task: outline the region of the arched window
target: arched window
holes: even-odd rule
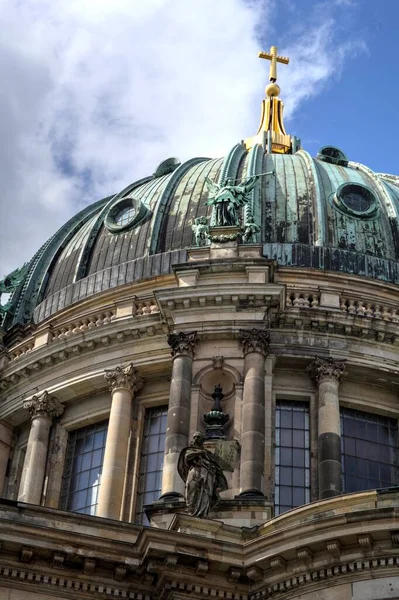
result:
[[[108,421],[76,430],[70,433],[68,439],[64,472],[61,491],[60,507],[70,511],[92,515],[96,514],[98,494],[103,463],[108,424]]]

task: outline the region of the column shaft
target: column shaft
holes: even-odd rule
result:
[[[2,496],[4,489],[5,479],[12,441],[13,430],[12,427],[5,422],[0,422],[0,496]]]
[[[319,498],[323,499],[342,494],[341,434],[340,429],[339,384],[345,369],[345,361],[336,361],[330,357],[325,359],[317,357],[308,370],[318,386],[318,478]]]
[[[40,504],[42,495],[48,447],[50,429],[51,427],[51,421],[48,417],[42,416],[37,416],[32,419],[23,470],[22,479],[22,483],[18,498],[19,501],[34,504]]]
[[[262,354],[250,353],[245,356],[245,376],[243,394],[243,411],[242,420],[240,481],[242,493],[250,493],[263,494],[264,464],[265,420],[264,394],[265,358]]]
[[[243,411],[242,420],[240,480],[241,494],[264,496],[264,467],[265,445],[265,360],[269,350],[268,343],[268,335],[266,331],[254,329],[250,331],[242,330],[240,334],[245,356],[244,365]]]
[[[112,399],[105,450],[97,510],[97,516],[117,520],[121,518],[125,477],[131,427],[133,393],[142,387],[143,383],[137,371],[133,370],[133,365],[131,364],[126,367],[117,367],[114,371],[106,372],[105,377],[111,384]]]
[[[97,515],[102,517],[119,520],[121,511],[125,474],[127,456],[128,452],[131,423],[132,391],[126,389],[118,389],[113,392],[106,443],[97,511]]]
[[[177,355],[173,361],[172,380],[171,380],[165,444],[165,451],[162,484],[162,494],[174,494],[178,496],[184,494],[184,483],[177,471],[177,465],[180,452],[184,447],[188,446],[190,419],[191,387],[192,383],[192,358],[187,355]]]
[[[181,450],[188,445],[190,422],[191,392],[192,382],[192,365],[195,345],[197,341],[196,332],[181,333],[169,335],[168,342],[172,349],[173,362],[168,411],[162,486],[162,497],[170,498],[183,496],[185,484],[178,473],[177,466]]]
[[[19,501],[34,504],[40,504],[42,496],[48,449],[50,429],[54,418],[61,415],[64,409],[62,405],[53,397],[49,395],[46,390],[39,396],[34,396],[31,400],[24,403],[24,408],[28,410],[32,416],[30,432],[27,447],[18,499]]]
[[[318,467],[319,477],[319,499],[328,498],[342,493],[341,439],[340,426],[339,399],[338,389],[339,385],[338,381],[329,379],[324,379],[319,382],[318,437],[318,451],[319,463]]]

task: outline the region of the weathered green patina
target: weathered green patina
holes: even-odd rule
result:
[[[25,279],[14,293],[4,320],[5,330],[17,324],[45,318],[75,302],[112,287],[172,272],[173,262],[185,262],[185,250],[193,245],[195,227],[206,219],[212,229],[215,224],[215,213],[206,183],[207,178],[217,188],[229,179],[234,185],[273,170],[274,176],[257,178],[258,182],[248,193],[240,215],[242,242],[264,244],[264,254],[287,266],[337,270],[399,284],[399,180],[396,176],[378,174],[361,164],[350,162],[341,150],[335,155],[324,147],[316,159],[302,149],[292,154],[266,154],[261,146],[255,144],[248,152],[243,144],[236,144],[223,159],[194,158],[179,165],[175,163],[171,172],[157,172],[128,186],[117,195],[105,199],[87,208],[63,226],[38,252],[29,264]],[[135,197],[147,207],[152,216],[137,226],[115,234],[105,229],[104,220],[109,208],[134,190]],[[370,196],[363,201],[349,196],[362,190],[369,190]],[[204,243],[206,237],[198,232],[197,242]]]

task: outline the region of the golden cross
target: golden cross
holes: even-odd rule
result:
[[[271,60],[269,79],[271,82],[275,82],[277,79],[277,62],[285,64],[289,64],[289,58],[277,55],[277,46],[272,46],[269,53],[263,52],[259,52],[259,58]]]

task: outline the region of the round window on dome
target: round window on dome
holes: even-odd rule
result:
[[[105,219],[105,227],[112,233],[119,233],[128,229],[142,222],[149,212],[147,208],[143,205],[139,199],[128,196],[122,198],[118,198],[110,207]]]
[[[114,220],[116,224],[117,225],[121,226],[129,224],[131,220],[135,217],[136,213],[136,209],[132,206],[128,206],[123,208],[116,214],[116,215]]]
[[[367,219],[376,217],[378,213],[378,201],[374,193],[364,185],[355,183],[345,183],[339,187],[334,197],[334,205],[342,212],[353,217],[364,219]]]

